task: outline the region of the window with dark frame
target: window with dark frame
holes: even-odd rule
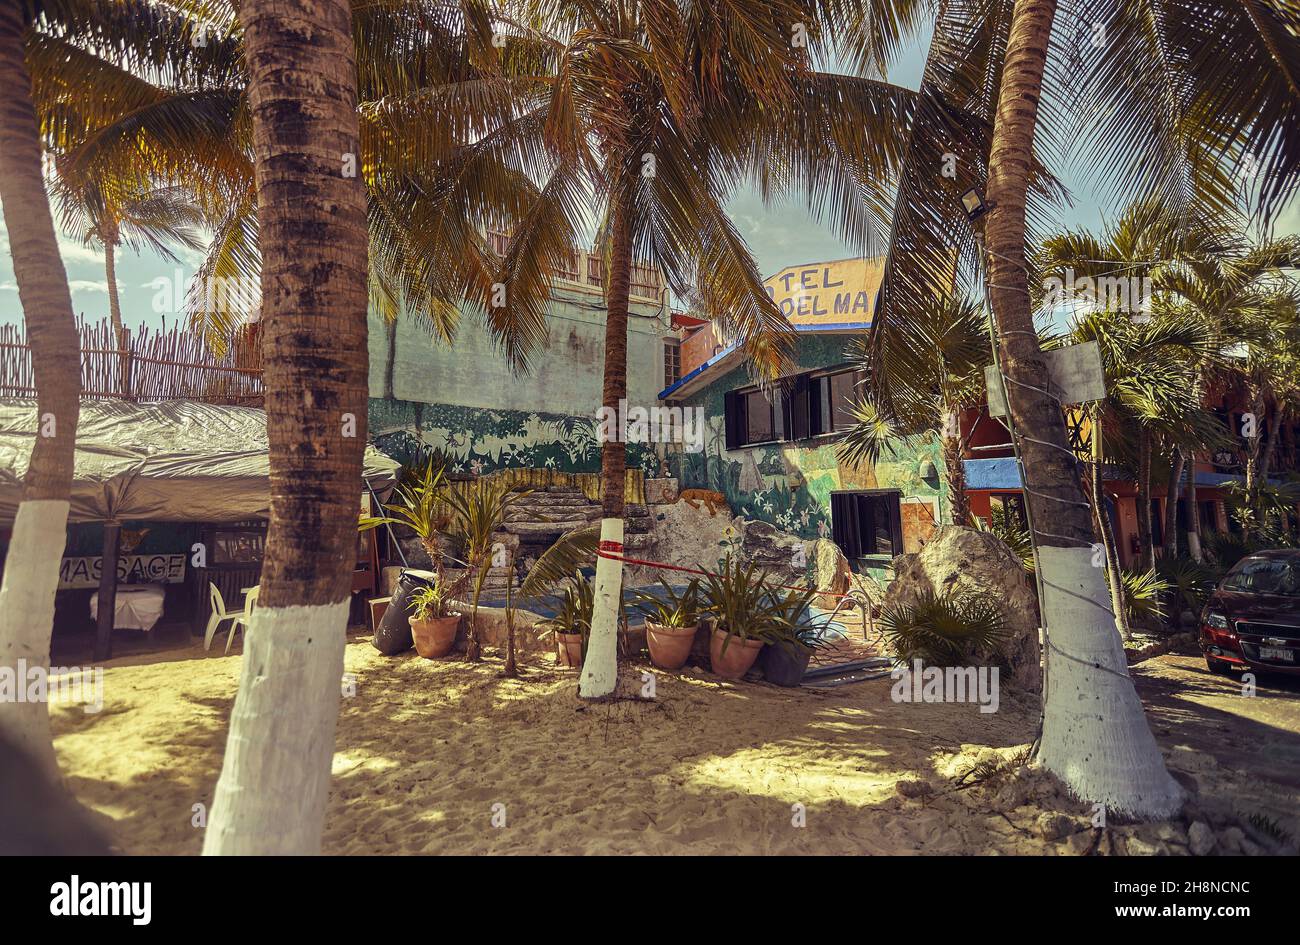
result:
[[[670,387],[681,379],[681,343],[679,339],[671,338],[664,340],[664,388]]]
[[[901,521],[901,495],[900,491],[831,492],[832,539],[850,560],[875,555],[893,557],[903,553],[903,543]]]
[[[780,441],[795,441],[844,432],[855,423],[851,409],[857,385],[864,376],[860,371],[847,369],[826,373],[807,373],[791,378],[769,398],[758,388],[746,388],[728,392],[723,396],[727,425],[726,448],[730,450],[750,445]]]

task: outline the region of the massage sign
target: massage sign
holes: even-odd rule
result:
[[[118,560],[118,583],[141,583],[168,584],[183,583],[185,576],[186,554],[144,554],[120,556]],[[99,583],[102,571],[102,556],[89,557],[65,557],[61,561],[59,589],[96,587]]]

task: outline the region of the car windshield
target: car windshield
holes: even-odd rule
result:
[[[1300,596],[1300,560],[1291,558],[1246,558],[1232,569],[1223,582],[1223,588],[1227,590],[1287,596]]]

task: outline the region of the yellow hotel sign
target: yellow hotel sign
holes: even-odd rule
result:
[[[883,273],[883,258],[851,258],[850,259],[787,267],[764,282],[769,295],[791,323],[801,325],[833,325],[870,323]]]

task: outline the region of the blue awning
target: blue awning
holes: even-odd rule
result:
[[[965,473],[967,490],[1019,490],[1022,486],[1015,457],[997,457],[963,461]]]

